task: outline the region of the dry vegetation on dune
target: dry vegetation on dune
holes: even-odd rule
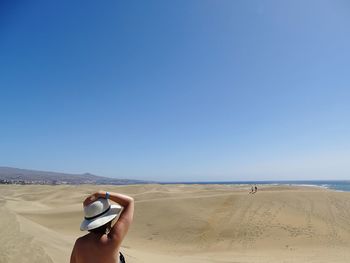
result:
[[[350,193],[342,193],[313,188],[279,187],[266,187],[256,194],[248,194],[248,187],[215,185],[139,185],[137,186],[105,186],[104,189],[128,194],[134,197],[136,201],[135,219],[123,247],[129,262],[286,262],[346,262],[350,255]],[[24,262],[29,258],[33,262],[68,262],[71,248],[76,237],[82,234],[78,229],[82,215],[81,204],[83,197],[97,189],[93,186],[0,186],[1,208],[0,262]],[[30,251],[36,252],[27,254],[21,247],[29,243]]]

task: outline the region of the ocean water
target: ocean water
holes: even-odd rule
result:
[[[347,181],[343,180],[342,181],[338,180],[305,180],[301,181],[221,181],[199,182],[201,181],[195,182],[179,182],[163,183],[166,184],[213,184],[236,185],[240,185],[244,184],[253,185],[261,185],[265,184],[282,185],[289,185],[312,186],[321,187],[325,188],[339,191],[343,191],[350,192],[350,180]]]

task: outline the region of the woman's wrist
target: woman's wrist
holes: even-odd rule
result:
[[[105,198],[106,192],[104,191],[98,191],[96,194],[96,198]]]

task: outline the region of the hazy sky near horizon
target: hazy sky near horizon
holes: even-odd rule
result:
[[[167,181],[311,179],[350,179],[350,2],[345,0],[325,1],[208,1],[204,0],[148,1],[9,1],[0,1],[0,166],[81,173],[88,172],[106,176]]]

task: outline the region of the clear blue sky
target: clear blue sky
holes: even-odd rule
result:
[[[323,1],[207,1],[203,0],[149,1],[19,1],[0,1],[0,166],[71,172],[75,173],[88,172],[106,176],[167,181],[297,179],[350,179],[350,2],[345,0]]]

